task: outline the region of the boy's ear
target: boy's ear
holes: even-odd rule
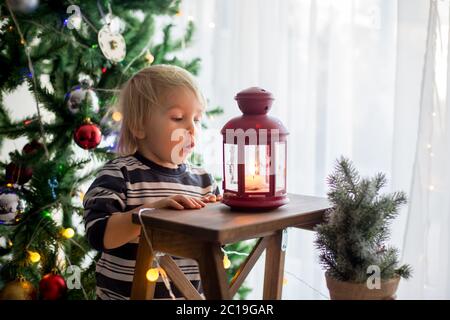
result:
[[[132,130],[133,135],[138,139],[144,139],[146,135],[144,130],[142,129],[136,129]]]
[[[142,128],[145,128],[145,123],[149,123],[144,120],[145,121],[140,122],[139,127],[141,128],[138,128],[132,129],[132,132],[135,137],[135,138],[140,139],[144,139],[146,136],[145,130]],[[149,113],[146,117],[147,121],[151,120],[150,119],[150,115]]]

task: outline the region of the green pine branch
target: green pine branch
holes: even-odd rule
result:
[[[389,279],[396,276],[407,278],[411,276],[411,267],[407,265],[399,266],[398,255],[398,249],[388,247],[385,243],[389,238],[389,223],[397,217],[400,206],[406,203],[406,194],[402,192],[395,192],[388,194],[380,194],[381,190],[386,184],[385,174],[379,173],[371,178],[361,178],[351,162],[342,156],[337,162],[333,172],[328,176],[327,180],[329,187],[328,198],[334,207],[327,211],[325,217],[325,222],[316,227],[317,233],[315,243],[318,250],[321,263],[330,275],[338,280],[354,282],[363,282],[367,280],[367,267],[375,265],[380,268],[382,279]]]

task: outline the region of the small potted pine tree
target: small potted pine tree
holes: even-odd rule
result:
[[[360,178],[359,174],[348,159],[341,157],[337,162],[335,171],[326,179],[330,189],[327,195],[329,200],[333,206],[325,215],[325,221],[316,227],[316,237],[315,244],[320,253],[320,261],[326,271],[325,276],[331,299],[360,300],[394,299],[400,278],[409,279],[412,270],[409,265],[399,266],[398,250],[392,247],[388,247],[385,242],[389,239],[389,224],[398,214],[399,207],[407,202],[406,195],[403,191],[379,195],[380,190],[386,183],[385,175],[381,172],[370,178]]]

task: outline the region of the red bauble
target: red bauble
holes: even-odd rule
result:
[[[5,177],[7,182],[9,183],[16,184],[16,183],[20,185],[27,183],[31,178],[33,172],[31,168],[23,166],[24,165],[17,165],[11,162],[6,166],[6,170]]]
[[[33,154],[34,154],[43,147],[43,144],[42,144],[36,140],[32,140],[32,141],[26,144],[23,148],[23,153],[28,155]]]
[[[88,121],[86,123],[78,127],[75,131],[74,135],[74,139],[77,145],[84,149],[92,149],[96,147],[101,142],[102,136],[100,128],[95,124]]]
[[[59,275],[53,273],[49,273],[44,276],[39,283],[40,297],[45,300],[56,300],[64,298],[67,291],[67,286],[65,281],[63,277]]]

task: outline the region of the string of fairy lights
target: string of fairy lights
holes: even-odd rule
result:
[[[227,269],[231,267],[231,262],[228,257],[228,255],[236,255],[248,257],[249,255],[248,253],[236,251],[226,250],[222,247],[221,246],[221,250],[224,254],[223,261],[224,268]],[[308,283],[306,281],[295,274],[289,271],[285,270],[284,272],[300,282],[311,289],[312,290],[317,293],[322,297],[328,300],[329,298],[319,290],[315,288]],[[283,279],[283,285],[285,285],[289,282],[285,276]]]
[[[429,28],[433,28],[434,37],[429,36],[428,42],[432,41],[431,45],[433,49],[433,55],[431,59],[434,63],[435,59],[438,60],[439,65],[447,63],[446,62],[449,52],[443,48],[447,48],[444,43],[450,41],[442,36],[441,28],[445,27],[439,18],[440,12],[444,10],[447,11],[449,6],[443,2],[439,3],[433,0],[430,4],[430,9],[437,18],[429,22]],[[435,127],[434,123],[438,122],[441,111],[439,108],[440,105],[445,104],[441,99],[439,92],[440,90],[440,84],[448,82],[447,75],[447,69],[440,69],[438,67],[433,75],[432,91],[433,90],[434,99],[437,103],[432,103],[432,109],[430,113],[431,117],[430,121],[431,125],[429,136],[429,141],[426,146],[427,151],[431,162],[435,159],[435,152],[433,146],[433,137],[435,134]],[[433,177],[430,175],[427,189],[431,192],[436,191],[436,181],[433,181]],[[425,81],[422,81],[421,95],[423,98],[425,87]],[[439,44],[440,51],[436,49],[437,43],[441,43]],[[440,5],[444,6],[441,9]]]

